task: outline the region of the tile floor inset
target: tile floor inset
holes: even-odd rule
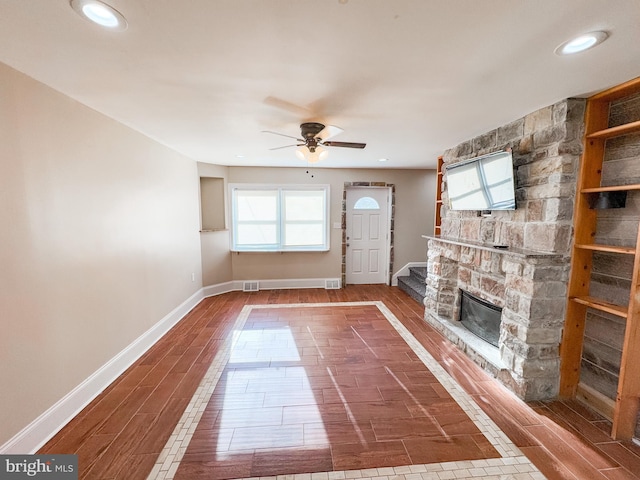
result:
[[[383,471],[394,474],[447,471],[454,478],[467,478],[490,466],[521,474],[526,478],[544,478],[522,454],[415,339],[381,302],[358,302],[339,304],[256,305],[245,307],[236,322],[232,338],[216,358],[148,478],[221,479],[331,472],[338,478],[377,476],[372,473]],[[434,478],[450,478],[436,473]]]

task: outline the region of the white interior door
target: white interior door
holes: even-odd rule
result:
[[[385,187],[347,188],[346,203],[346,270],[345,279],[347,284],[388,284],[389,218],[389,189]]]

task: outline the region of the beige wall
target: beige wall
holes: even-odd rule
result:
[[[62,95],[0,63],[0,350],[0,446],[185,300],[201,288],[198,204],[198,179],[196,163]]]
[[[433,234],[433,225],[435,190],[435,170],[353,169],[313,169],[313,179],[306,172],[306,168],[278,168],[230,167],[228,183],[329,184],[331,189],[330,224],[341,221],[342,201],[344,182],[369,181],[385,182],[396,186],[394,273],[409,262],[426,261],[426,242],[420,235]],[[339,278],[341,274],[341,230],[331,228],[331,251],[319,253],[241,253],[232,255],[233,279],[239,280],[326,278]]]
[[[280,279],[340,277],[341,229],[331,229],[331,251],[326,253],[246,254],[232,255],[229,251],[229,230],[199,233],[199,176],[221,177],[227,183],[318,183],[331,185],[331,223],[340,221],[343,183],[347,181],[381,181],[396,184],[395,269],[411,261],[424,261],[426,244],[420,235],[433,232],[434,171],[426,170],[361,170],[315,169],[313,180],[300,168],[245,168],[198,164],[0,63],[0,258],[0,445],[2,445],[203,286],[244,279]]]

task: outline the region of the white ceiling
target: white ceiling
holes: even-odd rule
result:
[[[434,168],[437,156],[452,146],[570,96],[584,96],[640,75],[640,0],[241,0],[104,0],[125,15],[130,25],[125,32],[109,32],[79,17],[66,0],[0,0],[0,61],[198,161],[230,165],[298,166],[293,149],[268,150],[291,142],[286,138],[260,132],[267,129],[298,137],[300,122],[312,120],[339,126],[345,131],[332,140],[368,143],[364,151],[332,147],[323,167],[404,168]],[[611,37],[597,48],[571,57],[557,57],[553,49],[576,34],[605,29]]]

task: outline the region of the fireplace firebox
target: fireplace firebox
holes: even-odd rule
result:
[[[499,341],[501,317],[502,308],[485,301],[461,289],[460,322],[470,331],[480,338],[498,348]]]

